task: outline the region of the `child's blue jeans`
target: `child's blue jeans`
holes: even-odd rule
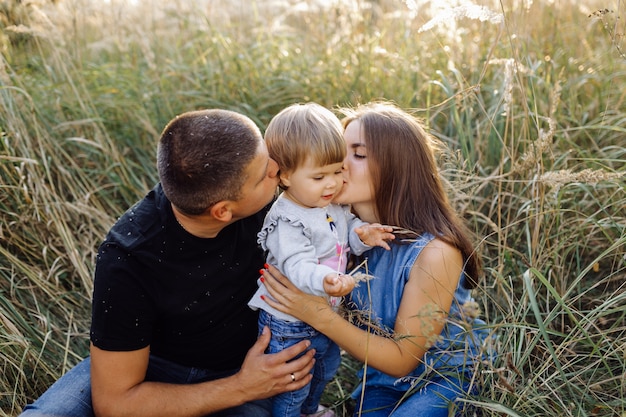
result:
[[[58,380],[37,400],[32,404],[27,405],[20,417],[94,417],[91,399],[90,372],[90,358],[88,357],[73,368]],[[207,370],[179,365],[151,355],[146,376],[146,380],[183,384],[200,382],[217,379],[233,374],[235,371],[217,373]],[[270,407],[271,401],[267,399],[247,403],[241,406],[216,413],[210,416],[229,417],[270,417]]]
[[[272,417],[298,417],[302,414],[312,414],[316,412],[323,392],[327,384],[335,375],[339,367],[341,360],[339,347],[333,342],[310,326],[302,322],[289,322],[276,318],[262,309],[259,314],[259,333],[265,325],[270,328],[272,337],[268,348],[267,353],[275,353],[283,350],[303,340],[309,340],[312,348],[316,350],[315,357],[316,361],[312,371],[313,377],[311,383],[299,390],[283,393],[272,398]]]

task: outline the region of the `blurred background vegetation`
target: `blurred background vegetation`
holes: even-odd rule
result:
[[[402,0],[195,0],[151,1],[93,0],[0,0],[0,415],[13,416],[88,353],[92,275],[96,247],[116,218],[156,183],[155,153],[158,135],[169,119],[187,110],[214,107],[232,109],[250,116],[263,129],[276,112],[294,102],[314,101],[331,108],[384,98],[416,113],[451,149],[441,161],[454,203],[480,238],[477,248],[484,256],[486,268],[483,284],[475,293],[483,314],[498,335],[498,361],[478,374],[484,383],[479,395],[466,399],[484,416],[626,416],[626,44],[623,0],[452,0],[446,1]],[[328,386],[324,402],[347,416],[353,406],[348,398],[359,364],[346,356],[338,377]]]

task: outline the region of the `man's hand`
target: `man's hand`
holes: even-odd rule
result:
[[[306,340],[275,354],[268,354],[264,353],[269,344],[271,336],[269,329],[266,326],[255,344],[248,352],[240,371],[235,375],[242,392],[250,396],[248,401],[270,397],[288,391],[300,389],[309,383],[312,378],[311,370],[315,362],[314,355],[316,350],[312,349],[307,350],[310,345],[310,341]],[[292,359],[303,352],[306,352],[297,359]]]

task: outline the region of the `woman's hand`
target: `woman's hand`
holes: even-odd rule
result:
[[[324,318],[329,319],[336,315],[328,303],[326,297],[311,295],[303,292],[290,282],[288,278],[281,273],[273,266],[265,265],[265,270],[262,270],[263,277],[261,279],[271,297],[263,297],[264,301],[268,303],[271,307],[295,317],[315,328]]]

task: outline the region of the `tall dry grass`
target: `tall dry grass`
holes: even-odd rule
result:
[[[498,335],[498,360],[479,374],[484,385],[478,395],[465,399],[486,416],[626,416],[625,384],[626,172],[626,110],[623,2],[526,0],[425,2],[416,0],[250,1],[97,2],[74,0],[16,2],[0,1],[0,304],[0,413],[11,417],[87,353],[92,273],[96,246],[115,219],[156,182],[155,146],[159,131],[176,114],[196,108],[217,107],[238,110],[252,117],[262,128],[277,111],[296,101],[315,101],[330,107],[386,98],[415,111],[452,150],[442,160],[442,173],[450,183],[452,200],[480,238],[477,248],[484,256],[487,271],[482,285],[475,294],[484,316]],[[340,415],[349,415],[354,403],[348,398],[359,364],[346,356],[337,379],[328,386],[324,402],[335,406]]]

